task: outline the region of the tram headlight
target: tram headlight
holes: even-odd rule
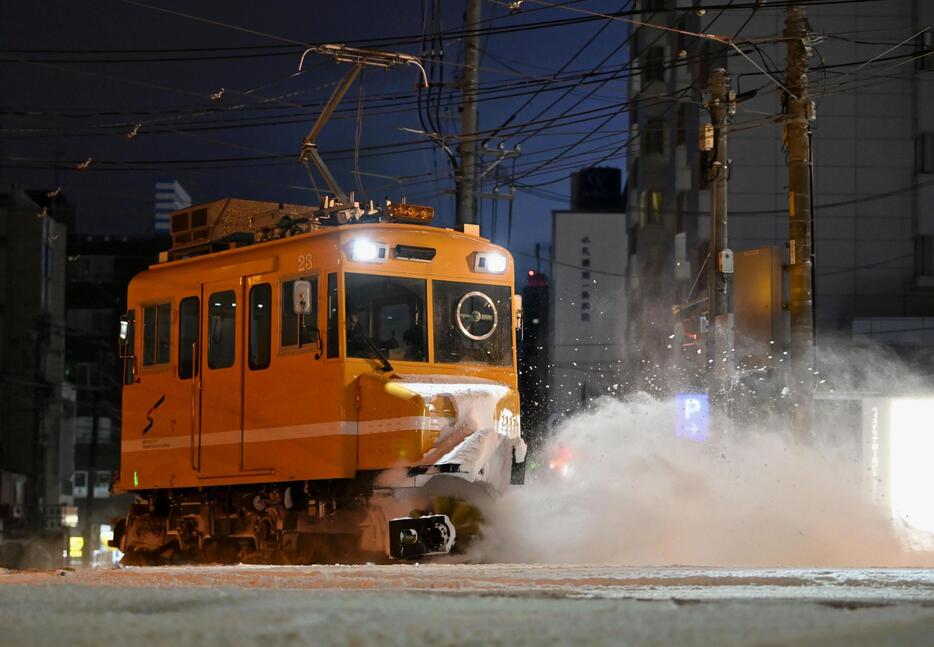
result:
[[[498,274],[504,273],[508,265],[508,261],[505,255],[497,253],[477,253],[474,265],[474,270],[480,272]]]
[[[350,256],[353,261],[362,262],[385,262],[387,258],[388,245],[379,244],[367,239],[357,239],[352,242],[350,248]]]

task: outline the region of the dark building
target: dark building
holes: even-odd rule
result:
[[[618,212],[623,210],[625,206],[624,197],[622,193],[622,176],[621,169],[613,167],[587,167],[571,175],[571,210],[592,212],[597,211],[607,211]]]
[[[165,246],[164,242],[149,236],[139,238],[73,235],[68,238],[67,293],[66,304],[67,342],[66,373],[76,392],[74,498],[79,510],[79,535],[84,531],[90,506],[92,527],[90,535],[96,546],[102,524],[106,526],[126,513],[128,497],[110,497],[109,487],[120,461],[121,363],[118,356],[117,340],[120,316],[126,311],[127,284],[134,275],[157,261],[158,251]]]
[[[0,564],[51,566],[59,559],[67,531],[63,525],[72,522],[68,507],[72,504],[71,481],[73,455],[74,391],[65,380],[65,258],[66,226],[55,219],[55,211],[36,203],[18,184],[1,184],[0,189]]]

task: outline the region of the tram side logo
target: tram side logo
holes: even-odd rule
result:
[[[165,400],[165,395],[163,394],[153,405],[146,413],[147,424],[142,431],[143,436],[150,431],[154,424],[154,420],[153,415],[155,411],[158,407],[162,405]]]

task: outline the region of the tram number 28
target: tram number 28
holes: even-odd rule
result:
[[[298,254],[298,271],[303,271],[312,269],[312,254],[310,253]]]

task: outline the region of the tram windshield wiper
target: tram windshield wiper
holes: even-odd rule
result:
[[[382,370],[386,372],[394,370],[386,355],[381,351],[373,340],[357,326],[352,332],[352,336],[361,340],[371,349],[382,364]]]

